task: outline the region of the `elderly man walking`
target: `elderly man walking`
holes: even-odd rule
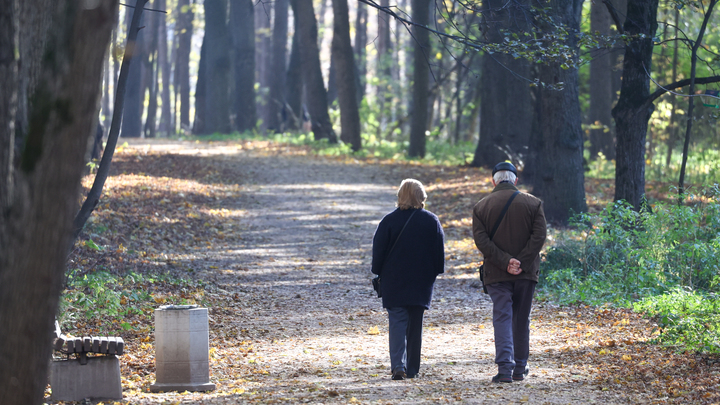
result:
[[[493,168],[493,192],[479,201],[473,208],[473,233],[475,244],[484,256],[484,270],[483,283],[493,303],[493,321],[496,355],[495,360],[499,372],[491,381],[508,383],[523,380],[529,371],[527,364],[529,353],[529,319],[533,297],[539,274],[540,253],[546,238],[546,222],[541,200],[529,194],[519,192],[517,188],[517,171],[514,165],[508,162],[500,162]]]

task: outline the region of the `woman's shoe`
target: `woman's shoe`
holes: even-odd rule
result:
[[[404,370],[399,369],[399,370],[394,371],[392,376],[392,380],[403,380],[406,378],[406,374]]]

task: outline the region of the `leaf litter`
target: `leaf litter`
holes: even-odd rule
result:
[[[318,157],[306,148],[255,141],[229,142],[188,142],[161,140],[134,140],[118,150],[101,202],[83,235],[99,248],[79,241],[69,260],[69,267],[85,275],[102,268],[114,274],[166,274],[170,279],[142,277],[132,288],[149,292],[150,302],[143,305],[129,294],[123,306],[137,305],[139,310],[113,320],[73,318],[64,331],[79,336],[110,331],[125,338],[126,354],[120,357],[124,400],[116,403],[149,404],[319,403],[536,403],[541,404],[720,403],[720,359],[650,344],[658,329],[654,322],[630,311],[609,307],[559,307],[547,302],[537,302],[532,314],[530,376],[521,383],[496,385],[489,382],[495,371],[490,299],[479,288],[475,270],[480,259],[472,240],[469,215],[474,202],[492,190],[488,170],[347,157]],[[427,208],[439,215],[446,232],[446,272],[437,281],[432,309],[426,312],[420,379],[390,381],[386,315],[370,286],[370,256],[373,232],[381,217],[394,208],[396,186],[407,176],[424,182],[429,194]],[[153,307],[168,303],[196,303],[208,307],[210,316],[210,375],[218,389],[208,393],[149,393],[149,386],[154,382]],[[588,199],[602,205],[613,198],[607,187],[588,181]],[[83,183],[89,188],[91,175]]]

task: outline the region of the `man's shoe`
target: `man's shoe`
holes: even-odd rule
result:
[[[493,377],[492,380],[493,383],[512,383],[513,379],[511,374],[501,374],[499,373]]]
[[[418,377],[418,374],[408,374],[407,373],[406,378],[410,379],[414,379]]]
[[[392,380],[403,380],[406,378],[406,374],[404,370],[396,370],[394,373],[393,371]]]
[[[523,372],[521,373],[519,373],[513,372],[512,377],[513,380],[516,381],[522,381],[529,373],[529,367],[526,366]]]

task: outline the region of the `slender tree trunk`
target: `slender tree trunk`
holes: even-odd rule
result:
[[[198,78],[196,83],[195,100],[195,113],[193,129],[193,134],[205,134],[206,108],[206,103],[207,93],[206,89],[207,75],[207,69],[205,63],[202,62],[206,58],[207,50],[206,44],[208,38],[206,34],[203,39],[201,47],[201,53],[198,71]]]
[[[272,16],[272,11],[271,3],[267,2],[254,2],[256,44],[255,61],[256,76],[259,86],[261,92],[266,92],[269,88],[272,80],[270,67],[272,59],[272,30],[271,26]],[[262,124],[263,130],[267,129],[269,109],[269,105],[266,101],[257,106],[257,114],[263,119]]]
[[[392,98],[391,83],[392,49],[390,31],[390,16],[384,13],[380,12],[377,18],[377,25],[378,34],[376,42],[377,50],[376,67],[378,84],[376,89],[377,109],[380,115],[379,118],[378,136],[384,133],[391,116],[392,106]],[[389,0],[380,0],[381,7],[389,7]],[[413,14],[415,9],[413,8]]]
[[[231,127],[229,116],[229,98],[230,58],[229,51],[231,42],[227,26],[227,0],[205,0],[204,5],[206,21],[205,34],[207,38],[203,43],[206,48],[205,58],[200,63],[204,64],[206,69],[206,80],[205,119],[204,134],[221,133],[230,133]]]
[[[156,134],[156,123],[158,103],[158,91],[159,67],[157,63],[157,51],[158,37],[159,13],[155,12],[151,12],[147,19],[148,23],[145,29],[147,30],[147,53],[148,57],[144,62],[144,76],[143,95],[147,87],[148,95],[148,107],[144,130],[144,136],[148,138],[154,138]]]
[[[430,46],[428,30],[413,25],[412,32],[414,39],[413,82],[412,100],[413,104],[413,108],[408,155],[411,157],[416,157],[423,158],[426,153],[426,141],[427,117],[429,94],[428,84],[429,66],[429,57],[428,53]],[[429,0],[412,0],[412,20],[416,23],[422,25],[429,25]]]
[[[126,92],[121,131],[120,136],[128,138],[134,138],[141,137],[143,131],[142,118],[144,107],[143,67],[146,59],[145,29],[141,29],[137,36],[137,40],[133,49],[133,57],[129,72]],[[132,13],[127,13],[126,24],[129,27],[131,20]],[[145,15],[142,14],[140,24],[141,27],[145,25]],[[142,0],[129,1],[131,5],[135,6],[137,2]]]
[[[190,129],[190,80],[189,67],[191,48],[191,44],[193,33],[193,24],[194,14],[193,7],[190,0],[178,0],[178,7],[177,28],[176,33],[178,40],[178,47],[176,52],[175,71],[176,78],[178,85],[176,89],[180,96],[180,125],[183,131]],[[199,104],[196,99],[196,106]]]
[[[471,166],[491,167],[500,161],[509,160],[516,162],[523,161],[527,151],[532,119],[530,88],[527,81],[522,79],[530,75],[530,64],[522,59],[516,59],[511,56],[497,53],[491,54],[487,53],[482,56],[482,75],[480,87],[480,134],[474,157]],[[527,29],[527,2],[507,3],[500,0],[489,0],[483,3],[483,31],[488,41],[498,43],[504,40],[503,30],[520,33]]]
[[[334,16],[333,20],[334,30],[332,45],[332,54],[336,64],[339,102],[341,114],[341,124],[342,128],[341,139],[351,145],[353,151],[358,151],[361,147],[360,120],[357,99],[357,93],[354,64],[354,55],[350,40],[349,12],[347,0],[333,0],[333,8]]]
[[[677,105],[676,95],[672,92],[669,96],[671,100],[671,111],[667,145],[666,168],[669,169],[671,161],[674,145],[677,139],[677,119],[676,115]],[[671,82],[675,82],[677,79],[678,55],[678,49],[679,41],[674,41],[674,45],[672,67],[672,73]],[[676,7],[675,11],[674,38],[678,38],[679,11]]]
[[[357,7],[354,44],[355,58],[359,80],[358,92],[359,98],[358,104],[361,101],[365,94],[366,88],[367,62],[366,57],[368,11],[366,6],[358,2]]]
[[[537,163],[537,170],[533,179],[533,193],[543,198],[546,217],[550,222],[565,224],[573,213],[581,213],[587,210],[584,187],[583,154],[583,138],[579,98],[578,70],[576,64],[568,69],[564,69],[558,61],[538,66],[541,83],[556,85],[563,82],[562,90],[547,88],[541,88],[538,93],[537,106],[537,126],[540,142]],[[579,32],[582,4],[582,0],[563,0],[553,3],[552,18],[570,32]],[[572,49],[577,49],[577,37],[569,34],[566,44]],[[554,27],[545,27],[552,34]]]
[[[282,113],[284,106],[284,98],[286,63],[288,26],[288,0],[276,0],[275,4],[272,45],[272,65],[271,67],[273,79],[270,83],[270,93],[268,109],[268,130],[278,132],[283,131]]]
[[[307,105],[311,120],[312,129],[315,140],[326,139],[331,143],[337,143],[337,137],[332,127],[328,112],[327,96],[322,75],[319,55],[317,26],[311,0],[292,0],[293,11],[297,16],[296,30],[298,30],[300,43],[300,54],[303,78],[307,95]]]
[[[649,72],[652,72],[651,67],[653,40],[657,27],[657,16],[658,0],[641,0],[628,2],[626,19],[624,25],[624,32],[630,38],[626,44],[623,66],[623,76],[620,97],[612,112],[616,125],[617,140],[616,151],[615,200],[625,200],[639,211],[644,198],[645,176],[645,144],[649,118],[654,110],[654,105],[647,102],[649,94]]]
[[[0,401],[3,405],[42,404],[47,381],[53,323],[57,309],[71,236],[71,222],[77,207],[77,200],[88,142],[97,122],[103,65],[118,1],[104,0],[82,7],[81,1],[57,0],[46,12],[53,12],[50,27],[34,26],[36,30],[48,29],[49,35],[44,55],[30,105],[27,136],[15,182],[16,188],[11,204],[3,213],[0,223],[0,322],[2,328],[0,335]],[[8,24],[17,28],[15,9],[12,2],[1,0],[0,5],[0,49],[17,51],[22,58],[23,53],[8,42]],[[1,154],[0,167],[10,163]],[[7,117],[9,111],[0,111],[0,117]],[[3,100],[0,106],[14,108]],[[0,57],[1,65],[7,60]]]
[[[299,37],[297,29],[297,18],[294,16],[295,22],[294,24],[295,30],[292,41],[290,58],[287,71],[286,78],[285,96],[286,104],[284,111],[286,126],[290,129],[296,130],[301,128],[302,122],[302,105],[303,83],[300,55],[300,48]]]
[[[166,14],[161,14],[158,25],[158,64],[161,74],[161,115],[159,131],[162,135],[166,136],[174,132],[172,121],[170,88],[171,80],[171,70],[170,61],[168,53],[167,27],[166,20]],[[168,7],[166,0],[156,0],[156,8],[164,10]]]
[[[615,158],[614,132],[611,111],[614,98],[612,82],[613,70],[613,53],[608,53],[605,47],[596,52],[590,63],[590,107],[588,113],[590,124],[593,128],[589,129],[590,149],[590,158],[595,159],[601,152],[609,161]],[[606,5],[598,1],[591,4],[591,31],[607,36],[611,35],[611,26],[612,20]]]
[[[689,105],[687,115],[687,120],[681,168],[679,180],[678,193],[680,199],[684,195],[685,187],[684,181],[687,162],[693,121],[695,85],[697,62],[697,52],[702,43],[705,32],[714,8],[718,0],[710,0],[706,10],[702,24],[697,37],[693,44],[691,52],[691,64],[690,83],[688,92],[689,96]]]

